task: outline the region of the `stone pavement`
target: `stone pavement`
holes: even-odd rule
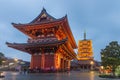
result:
[[[21,74],[17,72],[4,72],[5,78],[0,78],[0,80],[113,80],[111,79],[103,79],[98,77],[98,73],[92,71],[90,72],[84,72],[76,71],[72,71],[68,73],[41,73],[27,74]],[[113,79],[116,80],[118,79]]]

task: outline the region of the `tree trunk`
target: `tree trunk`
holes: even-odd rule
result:
[[[2,72],[0,72],[0,76],[2,76],[2,73],[1,75]]]
[[[115,74],[115,69],[112,70],[113,76],[113,77],[117,76]]]

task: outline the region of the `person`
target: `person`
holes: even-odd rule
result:
[[[21,67],[20,64],[17,68],[17,69],[19,72],[20,74],[21,72]]]
[[[24,73],[25,75],[27,70],[25,67],[23,71]]]

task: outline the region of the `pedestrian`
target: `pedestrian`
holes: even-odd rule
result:
[[[24,70],[24,74],[26,74],[27,69],[25,67]]]

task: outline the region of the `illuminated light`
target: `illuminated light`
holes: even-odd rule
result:
[[[25,64],[25,62],[21,62],[21,64]]]
[[[2,63],[5,63],[7,61],[2,61]]]
[[[0,72],[0,76],[4,76],[4,73],[2,72]],[[0,78],[0,80],[1,80],[1,79]]]
[[[95,62],[91,61],[90,64],[93,65],[94,63]]]
[[[104,67],[102,66],[99,67],[102,69],[104,69]]]
[[[101,55],[101,57],[104,57],[104,55]]]
[[[17,58],[13,58],[15,59],[13,60],[17,62],[19,60]]]
[[[9,66],[13,65],[15,63],[9,63]]]

